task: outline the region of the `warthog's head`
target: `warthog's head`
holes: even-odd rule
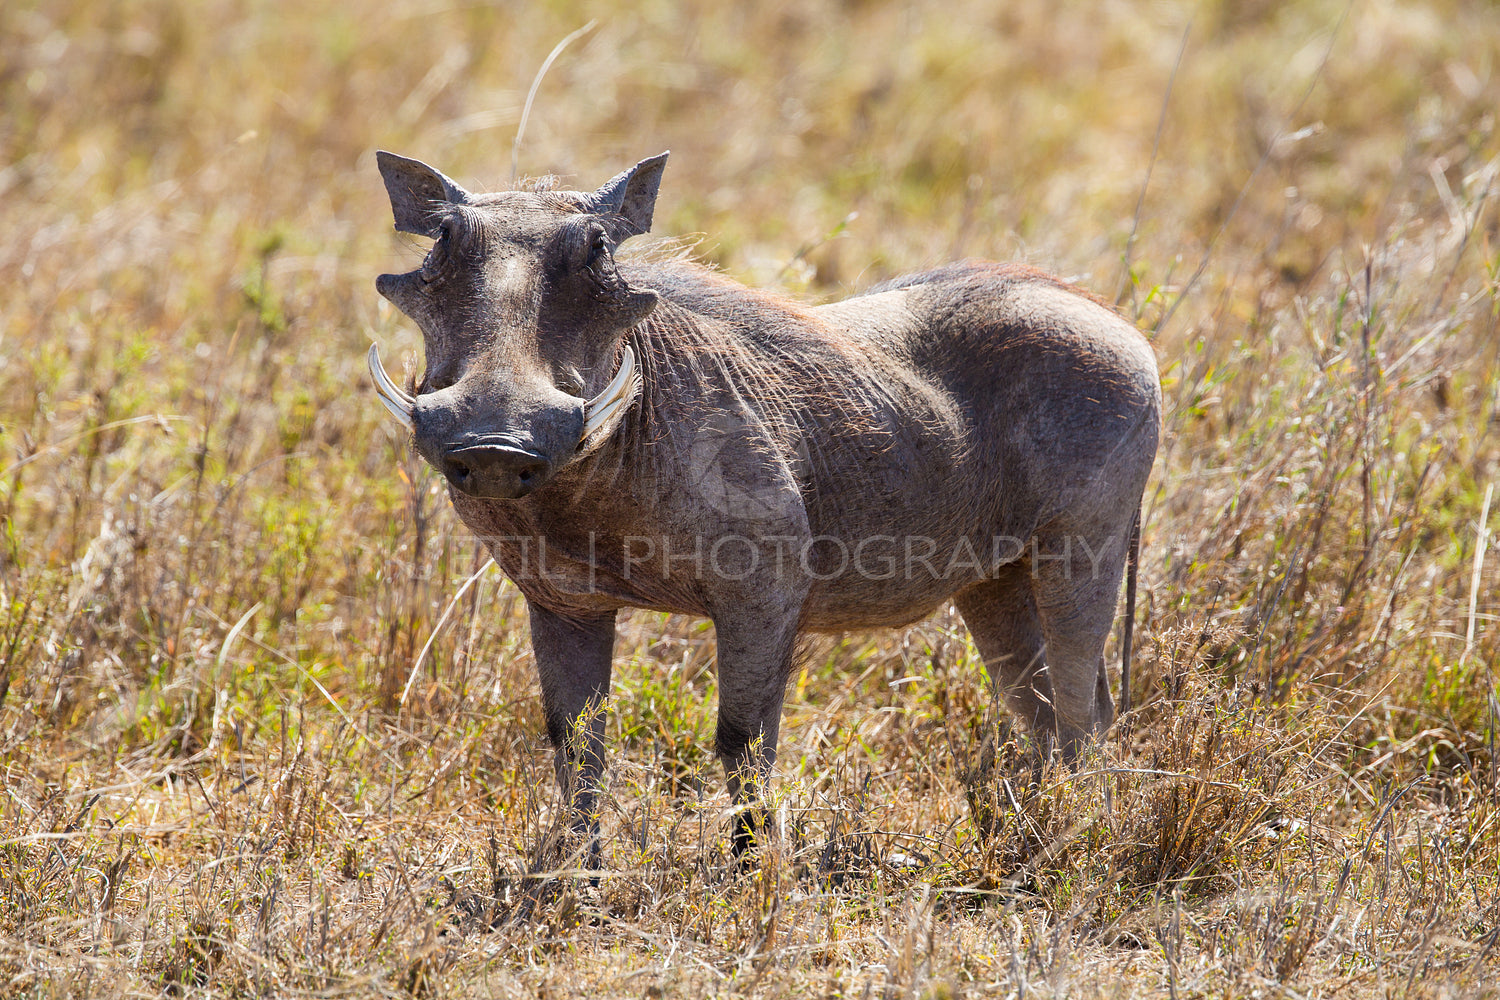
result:
[[[563,468],[594,450],[615,431],[640,386],[632,350],[623,344],[627,330],[645,318],[659,301],[656,291],[631,287],[616,268],[612,251],[621,240],[649,231],[666,153],[619,174],[595,192],[512,192],[472,195],[438,171],[418,161],[380,151],[376,157],[392,202],[396,229],[435,240],[419,270],[379,276],[376,289],[418,324],[424,336],[426,366],[413,397],[394,383],[381,368],[374,346],[368,355],[381,399],[394,416],[413,431],[418,450],[457,490],[476,497],[514,500],[538,489]]]

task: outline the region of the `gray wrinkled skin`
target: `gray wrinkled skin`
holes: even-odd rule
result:
[[[1113,620],[1133,525],[1158,443],[1161,401],[1155,357],[1144,336],[1105,306],[1055,279],[1027,268],[971,260],[893,281],[840,303],[811,308],[745,287],[692,263],[615,260],[615,245],[649,229],[666,154],[628,169],[595,192],[469,193],[424,163],[379,153],[398,229],[437,240],[420,270],[378,278],[378,290],[421,326],[427,363],[408,409],[418,451],[448,479],[455,509],[527,597],[537,667],[560,781],[571,802],[577,836],[594,829],[603,726],[617,611],[630,606],[709,617],[716,627],[720,696],[717,747],[737,802],[752,803],[775,757],[780,714],[799,634],[909,625],[954,600],[1012,711],[1069,759],[1114,719],[1102,652]],[[599,433],[581,441],[588,405],[624,363],[627,344],[639,369],[628,405]],[[744,811],[735,843],[749,844],[755,823]]]

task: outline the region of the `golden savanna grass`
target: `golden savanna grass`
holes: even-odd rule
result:
[[[19,0],[0,7],[0,769],[0,992],[7,996],[687,996],[1478,997],[1500,990],[1500,757],[1497,753],[1500,555],[1485,546],[1500,517],[1500,211],[1500,19],[1483,2],[848,2],[443,3]],[[1028,260],[1112,298],[1153,337],[1164,377],[1167,427],[1147,501],[1134,713],[1078,771],[1030,772],[952,611],[901,634],[854,635],[816,645],[790,695],[775,802],[781,835],[752,873],[729,858],[723,784],[712,756],[712,629],[639,612],[622,625],[613,703],[604,878],[541,892],[520,877],[545,848],[557,807],[520,601],[452,516],[440,485],[374,405],[361,360],[370,339],[420,365],[418,334],[377,300],[372,276],[417,261],[421,242],[394,236],[372,151],[414,154],[477,187],[510,185],[513,141],[531,78],[557,41],[594,18],[542,81],[516,160],[521,172],[592,186],[638,158],[671,148],[655,229],[740,278],[819,301],[958,255]]]

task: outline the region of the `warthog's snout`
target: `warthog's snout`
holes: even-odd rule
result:
[[[460,384],[415,397],[395,383],[381,365],[377,346],[372,345],[367,360],[380,400],[394,418],[413,433],[418,450],[458,491],[482,499],[516,499],[529,495],[546,483],[556,471],[588,453],[612,434],[639,391],[640,381],[633,350],[623,345],[619,368],[604,389],[587,401],[562,391],[533,392],[530,397],[510,400],[508,406],[495,408],[489,419],[481,418],[481,425],[528,429],[518,433],[474,432],[475,413],[505,396],[494,388],[477,394]]]
[[[438,465],[443,474],[456,489],[471,496],[494,499],[516,499],[531,493],[549,478],[552,463],[546,456],[517,444],[497,438],[448,448],[442,455]]]
[[[454,490],[475,498],[512,501],[538,491],[572,460],[583,431],[585,401],[555,392],[541,400],[531,394],[496,405],[490,401],[502,395],[483,378],[474,386],[469,379],[448,388],[415,396],[410,410],[414,440],[419,452],[443,475]]]

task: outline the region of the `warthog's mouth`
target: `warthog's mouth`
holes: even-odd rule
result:
[[[579,453],[591,450],[613,434],[640,388],[640,378],[632,348],[628,344],[623,347],[621,364],[616,374],[598,395],[584,402],[584,423],[577,449]],[[413,431],[416,399],[396,384],[385,371],[379,357],[378,346],[373,343],[366,357],[379,399],[393,417],[409,431]]]

